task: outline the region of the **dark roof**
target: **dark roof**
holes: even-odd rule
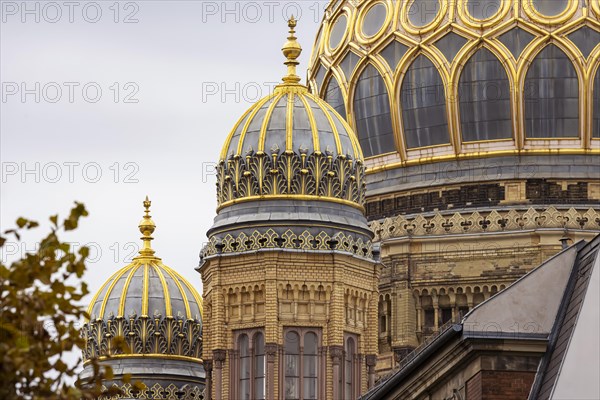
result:
[[[576,326],[578,316],[584,301],[596,258],[600,255],[600,235],[586,244],[580,243],[576,261],[571,273],[570,281],[563,297],[563,302],[551,334],[548,350],[542,361],[529,397],[532,400],[548,400],[560,375],[560,371]]]

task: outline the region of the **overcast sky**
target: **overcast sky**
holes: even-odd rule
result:
[[[153,245],[164,262],[188,278],[202,293],[200,276],[193,270],[216,211],[214,166],[223,142],[236,121],[251,104],[268,94],[285,73],[281,48],[287,37],[287,16],[301,13],[297,33],[303,49],[299,74],[304,77],[313,42],[327,2],[314,0],[297,2],[207,1],[111,1],[59,3],[3,1],[0,49],[2,93],[1,112],[1,148],[2,178],[0,220],[2,230],[12,227],[17,217],[24,216],[45,222],[54,212],[64,216],[75,200],[84,202],[91,214],[68,240],[92,246],[92,257],[86,278],[93,293],[110,275],[128,263],[137,250],[140,235],[137,226],[143,214],[142,201],[146,194],[152,199],[152,215],[157,225]],[[19,243],[8,243],[2,256],[4,262],[33,247],[47,229],[47,223]]]

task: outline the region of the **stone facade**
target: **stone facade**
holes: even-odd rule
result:
[[[233,389],[238,385],[230,379],[236,375],[234,358],[236,352],[234,336],[239,331],[257,329],[264,331],[267,355],[266,399],[281,399],[283,387],[284,332],[286,328],[316,328],[320,333],[319,356],[319,398],[340,398],[342,387],[333,383],[340,379],[340,364],[344,357],[344,335],[351,334],[358,338],[358,353],[356,359],[359,366],[357,394],[365,391],[374,381],[373,358],[377,352],[377,284],[379,277],[379,268],[373,260],[342,252],[294,252],[282,248],[234,255],[217,255],[206,258],[200,270],[204,282],[205,318],[212,322],[205,326],[204,360],[211,359],[218,364],[213,371],[212,396],[216,399],[235,399]]]

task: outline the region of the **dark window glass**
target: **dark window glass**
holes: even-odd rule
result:
[[[492,140],[512,137],[511,111],[510,104],[510,84],[506,73],[502,65],[496,57],[487,49],[481,49],[472,56],[463,69],[458,86],[462,137],[464,141]]]
[[[469,0],[467,3],[467,9],[469,14],[475,19],[482,20],[490,18],[497,14],[502,4],[502,0]]]
[[[363,152],[366,157],[391,152],[395,150],[388,92],[383,79],[374,66],[368,65],[360,76],[358,81],[354,98],[354,111],[356,122],[356,129]]]
[[[325,95],[325,100],[346,120],[346,114],[345,105],[342,93],[339,85],[335,77],[333,75],[329,80]]]
[[[323,80],[327,71],[326,70],[323,66],[324,65],[320,65],[316,76],[315,78],[317,85],[317,90],[320,92],[323,82]]]
[[[442,53],[448,62],[452,62],[456,55],[460,50],[467,42],[467,39],[453,32],[450,32],[437,41],[436,40],[435,45]]]
[[[397,65],[408,49],[408,47],[399,42],[394,40],[381,51],[381,54],[388,64],[391,70],[395,71]]]
[[[240,397],[242,399],[250,399],[250,391],[251,357],[249,347],[249,341],[248,336],[244,334],[239,337],[238,349],[240,356],[240,369],[239,373]]]
[[[564,11],[568,4],[568,0],[533,0],[533,4],[537,11],[542,14],[546,16],[554,16],[559,14]]]
[[[432,309],[425,309],[424,312],[424,325],[422,325],[426,328],[433,328],[434,326],[434,321],[435,317],[434,310]]]
[[[579,91],[577,74],[569,58],[556,45],[550,45],[540,52],[531,64],[527,73],[524,90],[525,102],[525,122],[526,136],[532,138],[579,137]]]
[[[369,37],[375,36],[381,29],[386,19],[387,13],[387,7],[382,3],[377,3],[368,10],[364,18],[363,23],[362,30],[365,35]]]
[[[534,36],[530,33],[518,27],[516,27],[498,37],[500,42],[506,46],[509,50],[513,54],[514,58],[518,60],[522,52],[529,43],[533,40]]]
[[[285,333],[285,343],[284,348],[285,354],[284,358],[285,386],[284,398],[287,400],[300,400],[300,394],[299,386],[300,382],[300,342],[298,333],[292,331]]]
[[[254,399],[265,399],[265,363],[264,340],[264,335],[261,333],[256,333],[254,336],[254,382]]]
[[[587,26],[585,26],[568,35],[568,37],[578,48],[582,53],[586,59],[592,51],[600,42],[600,32],[597,31]]]
[[[449,138],[445,105],[445,94],[442,79],[437,69],[430,60],[421,54],[415,60],[405,75],[401,90],[401,103],[404,134],[407,147],[412,148],[449,143]]]
[[[440,8],[440,4],[438,0],[413,0],[409,6],[408,11],[408,18],[412,25],[419,27],[427,25],[433,21],[439,12]]]
[[[442,308],[441,311],[441,324],[439,325],[442,325],[451,320],[452,318],[452,309],[450,308]]]
[[[318,359],[317,361],[318,353],[318,339],[316,333],[309,332],[304,335],[303,362],[303,399],[317,399],[317,379],[318,375],[317,373]]]
[[[592,137],[596,138],[600,138],[600,68],[597,68],[594,83],[593,94],[594,92],[593,99],[593,111],[592,109],[593,120]]]
[[[330,34],[330,41],[329,39],[330,48],[333,49],[337,48],[340,44],[344,36],[346,30],[347,24],[347,19],[346,15],[341,15],[335,22]]]
[[[346,80],[350,81],[355,68],[360,59],[358,55],[352,51],[349,51],[340,63],[340,67],[341,67],[344,73]]]

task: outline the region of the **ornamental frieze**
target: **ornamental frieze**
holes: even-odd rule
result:
[[[300,148],[299,153],[291,151],[284,151],[281,155],[278,148],[273,148],[271,153],[248,151],[245,156],[232,155],[217,166],[217,198],[220,206],[239,199],[269,196],[307,196],[343,200],[363,205],[365,193],[364,167],[361,161],[345,155],[334,156],[330,151],[322,152],[318,151],[308,154],[307,150]]]
[[[549,228],[600,231],[600,211],[593,208],[585,209],[559,209],[552,206],[544,209],[535,208],[521,209],[501,209],[484,212],[479,211],[464,213],[456,212],[452,214],[438,213],[426,216],[421,214],[412,217],[398,216],[387,218],[369,223],[371,228],[375,235],[374,242],[396,237],[447,235],[528,230]]]
[[[263,232],[256,230],[250,235],[243,232],[235,236],[228,234],[221,238],[214,236],[211,237],[208,243],[203,249],[201,253],[201,259],[217,254],[238,253],[263,249],[273,249],[320,250],[329,251],[334,250],[347,252],[364,257],[372,258],[372,242],[339,232],[332,236],[327,233],[322,231],[314,236],[307,229],[300,234],[295,233],[289,229],[282,234],[279,234],[271,228]]]
[[[86,343],[83,353],[84,359],[88,360],[94,358],[119,355],[123,355],[124,351],[120,348],[112,348],[113,339],[117,337],[124,338],[128,348],[128,354],[134,355],[139,354],[153,354],[183,356],[200,359],[202,351],[202,325],[199,319],[187,319],[180,316],[176,317],[163,317],[157,314],[152,317],[132,315],[128,318],[120,316],[112,316],[107,319],[94,319],[83,326],[82,334]]]

